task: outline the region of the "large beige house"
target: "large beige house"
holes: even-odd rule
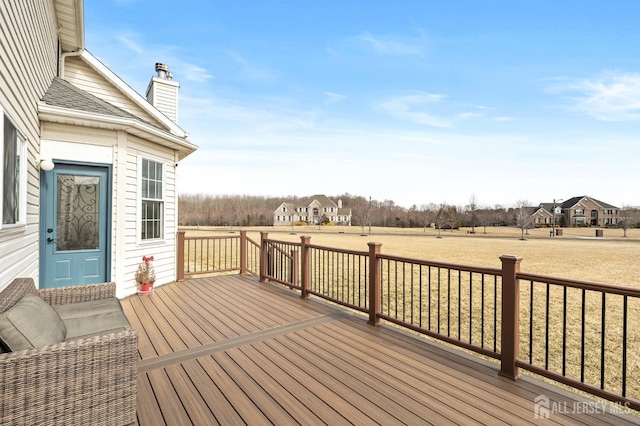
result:
[[[614,227],[618,224],[620,216],[620,209],[617,207],[588,196],[576,196],[561,202],[553,203],[541,203],[532,215],[532,219],[533,225],[537,227],[546,226],[552,226],[555,217],[556,226],[563,224],[572,227],[585,227],[589,226],[602,227]]]
[[[343,207],[340,199],[335,202],[324,195],[314,195],[314,196],[295,202],[284,202],[273,212],[273,225],[291,225],[300,222],[305,222],[308,224],[320,224],[327,221],[337,225],[351,225],[351,209]]]
[[[0,156],[4,165],[0,172],[0,188],[3,202],[0,217],[0,290],[17,277],[31,277],[42,288],[110,281],[116,281],[118,297],[136,292],[134,273],[143,256],[154,256],[158,285],[176,280],[176,242],[177,218],[176,165],[196,149],[178,123],[178,86],[164,64],[149,67],[150,83],[145,98],[136,92],[88,51],[85,45],[83,0],[22,0],[1,2],[0,17],[4,29],[0,33]]]

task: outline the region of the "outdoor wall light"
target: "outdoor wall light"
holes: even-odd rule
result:
[[[51,158],[41,158],[39,164],[40,169],[45,171],[49,171],[54,169],[55,165],[52,160]]]

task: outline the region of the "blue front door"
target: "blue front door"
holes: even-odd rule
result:
[[[52,171],[42,172],[41,187],[41,244],[40,285],[45,288],[106,282],[108,278],[108,232],[110,204],[109,193],[109,167],[57,164]]]

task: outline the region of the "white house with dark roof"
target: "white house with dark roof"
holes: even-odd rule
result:
[[[158,285],[176,280],[177,199],[175,170],[178,163],[197,149],[178,124],[178,85],[165,64],[156,64],[156,75],[151,78],[146,100],[85,49],[83,0],[38,0],[11,2],[11,7],[0,7],[0,18],[6,29],[0,33],[0,49],[4,60],[0,61],[0,108],[2,126],[0,152],[3,159],[0,181],[3,203],[0,226],[0,289],[17,277],[32,277],[41,288],[116,281],[118,297],[136,292],[134,273],[143,256],[153,256]]]
[[[340,198],[337,203],[324,195],[314,195],[314,196],[295,202],[283,202],[273,213],[274,218],[273,223],[274,226],[289,225],[299,222],[305,222],[308,224],[319,224],[326,220],[337,225],[351,225],[351,209],[343,207]]]

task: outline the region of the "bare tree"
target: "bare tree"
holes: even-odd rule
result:
[[[477,216],[476,218],[476,213],[478,208],[477,199],[475,195],[476,194],[472,194],[469,199],[469,203],[466,210],[471,216],[471,233],[475,233],[475,227]],[[485,232],[486,234],[486,230],[485,228]]]
[[[299,216],[297,209],[294,207],[293,206],[292,211],[290,216],[291,222],[291,232],[294,233],[294,228],[295,224],[298,220]]]
[[[443,228],[453,228],[457,227],[457,207],[450,205],[445,204],[447,203],[441,203],[438,207],[435,213],[434,222],[438,230],[438,238],[441,238],[441,232]]]
[[[477,214],[479,224],[483,226],[483,234],[487,234],[487,226],[494,222],[495,212],[491,209],[487,207],[478,209]]]
[[[365,235],[365,227],[368,223],[369,227],[369,231],[370,233],[371,221],[371,200],[367,201],[364,197],[356,197],[351,202],[351,206],[352,216],[354,224],[360,225],[362,229],[362,235]]]
[[[640,215],[639,208],[626,205],[623,205],[620,211],[620,217],[618,221],[618,227],[623,228],[623,237],[627,237],[627,229],[632,228],[637,226],[640,219]]]
[[[515,213],[516,217],[516,225],[522,230],[521,240],[525,240],[524,234],[526,230],[530,227],[532,220],[532,208],[527,200],[519,200],[516,204],[516,209]]]
[[[420,209],[422,219],[423,227],[423,232],[426,232],[427,227],[430,227],[431,223],[435,223],[435,218],[438,210],[438,206],[434,203],[431,203],[427,205],[423,204]]]

